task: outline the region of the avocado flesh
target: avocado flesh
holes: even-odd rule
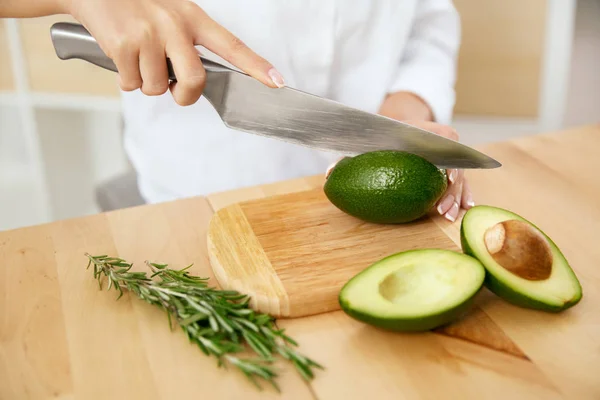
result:
[[[410,153],[398,151],[373,151],[342,160],[333,168],[324,185],[324,191],[330,202],[343,212],[365,221],[375,223],[395,224],[412,222],[427,214],[447,189],[447,177],[445,172],[421,157]]]
[[[461,241],[463,252],[476,258],[482,263],[486,270],[485,286],[497,295],[507,301],[518,306],[553,312],[558,312],[571,307],[579,302],[582,296],[582,288],[575,274],[559,249],[552,240],[533,224],[519,215],[500,208],[480,205],[469,209],[464,215],[461,225]],[[525,279],[511,272],[495,261],[486,246],[484,238],[487,230],[500,222],[515,220],[526,223],[543,235],[551,251],[552,263],[550,275],[546,279],[536,280]]]
[[[381,328],[398,331],[427,331],[446,324],[458,318],[471,308],[475,296],[483,285],[485,274],[485,270],[479,261],[466,255],[448,250],[434,249],[423,249],[401,252],[382,259],[356,275],[345,284],[339,295],[339,302],[343,311],[355,319]]]

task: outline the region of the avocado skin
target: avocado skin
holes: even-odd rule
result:
[[[480,260],[486,271],[484,281],[484,285],[492,292],[509,303],[521,307],[534,309],[554,313],[558,313],[567,309],[579,303],[582,297],[582,291],[579,282],[579,295],[571,300],[566,302],[561,306],[550,305],[519,292],[505,284],[490,273],[484,262]],[[465,213],[461,222],[460,235],[462,249],[464,253],[477,259],[477,255],[472,248],[465,233],[465,221],[469,214],[470,210]],[[540,229],[535,225],[522,217],[503,209],[496,207],[484,205],[479,205],[470,209],[480,208],[484,207],[490,210],[496,210],[511,214],[529,224],[541,232],[552,246],[558,248],[554,242]],[[571,268],[566,259],[564,261],[568,268]]]
[[[415,221],[427,214],[444,193],[448,185],[446,173],[420,156],[405,152],[384,150],[365,153],[354,157],[342,159],[331,172],[324,186],[324,191],[330,202],[343,212],[365,221],[374,223],[397,224]]]
[[[462,303],[450,309],[425,317],[412,319],[398,320],[378,317],[357,311],[352,308],[348,302],[344,301],[340,295],[338,299],[342,310],[349,316],[358,321],[386,330],[401,332],[418,332],[429,331],[449,324],[459,319],[463,316],[473,307],[475,300],[481,290],[481,286],[472,296]]]

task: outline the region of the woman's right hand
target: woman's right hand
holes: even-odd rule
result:
[[[267,86],[280,87],[284,85],[283,79],[270,63],[256,54],[230,32],[210,18],[197,4],[187,0],[122,0],[116,1],[96,0],[62,0],[66,10],[85,27],[96,40],[100,47],[115,64],[119,72],[121,90],[127,91],[139,89],[146,95],[163,95],[169,88],[178,105],[191,105],[199,99],[204,88],[206,74],[194,45],[202,45]],[[177,81],[169,86],[169,81],[166,60],[167,56],[171,60]]]

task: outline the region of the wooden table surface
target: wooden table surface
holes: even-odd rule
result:
[[[585,295],[579,305],[562,314],[554,315],[514,307],[493,297],[481,306],[483,318],[491,318],[527,357],[517,357],[447,335],[434,333],[404,334],[384,332],[354,321],[340,312],[277,322],[300,344],[300,351],[326,366],[311,384],[305,383],[291,368],[282,363],[281,395],[268,388],[259,392],[238,371],[218,369],[214,360],[189,343],[180,330],[170,331],[163,312],[127,294],[117,302],[115,292],[99,291],[83,253],[118,255],[141,266],[145,259],[181,267],[194,262],[193,275],[212,276],[206,254],[206,228],[214,210],[236,201],[311,188],[322,184],[322,177],[314,177],[208,196],[134,208],[4,232],[0,232],[0,399],[43,398],[80,399],[172,399],[177,398],[240,399],[267,398],[306,399],[501,398],[544,399],[600,399],[600,242],[597,230],[600,226],[600,126],[591,126],[479,147],[504,164],[499,170],[467,171],[477,203],[505,207],[533,221],[559,245],[581,281]],[[459,221],[445,228],[456,241]]]

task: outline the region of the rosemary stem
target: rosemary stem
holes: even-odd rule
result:
[[[129,272],[133,265],[118,257],[92,256],[86,252],[89,267],[94,265],[94,278],[98,280],[100,287],[103,277],[108,280],[108,291],[112,288],[119,291],[121,297],[124,288],[138,296],[142,300],[161,308],[166,312],[170,323],[175,320],[184,331],[191,342],[196,343],[205,354],[216,358],[219,366],[229,363],[233,365],[260,388],[256,379],[261,378],[278,389],[275,381],[277,374],[273,366],[274,356],[279,356],[293,364],[297,371],[304,379],[309,380],[314,377],[313,368],[324,368],[314,361],[296,352],[294,348],[297,344],[278,329],[273,318],[269,315],[256,312],[250,308],[248,296],[229,290],[221,290],[208,286],[207,279],[190,275],[187,271],[191,266],[178,270],[169,269],[167,264],[146,263],[153,273],[149,278],[145,272]],[[236,354],[248,350],[256,355],[251,358],[239,358]]]

